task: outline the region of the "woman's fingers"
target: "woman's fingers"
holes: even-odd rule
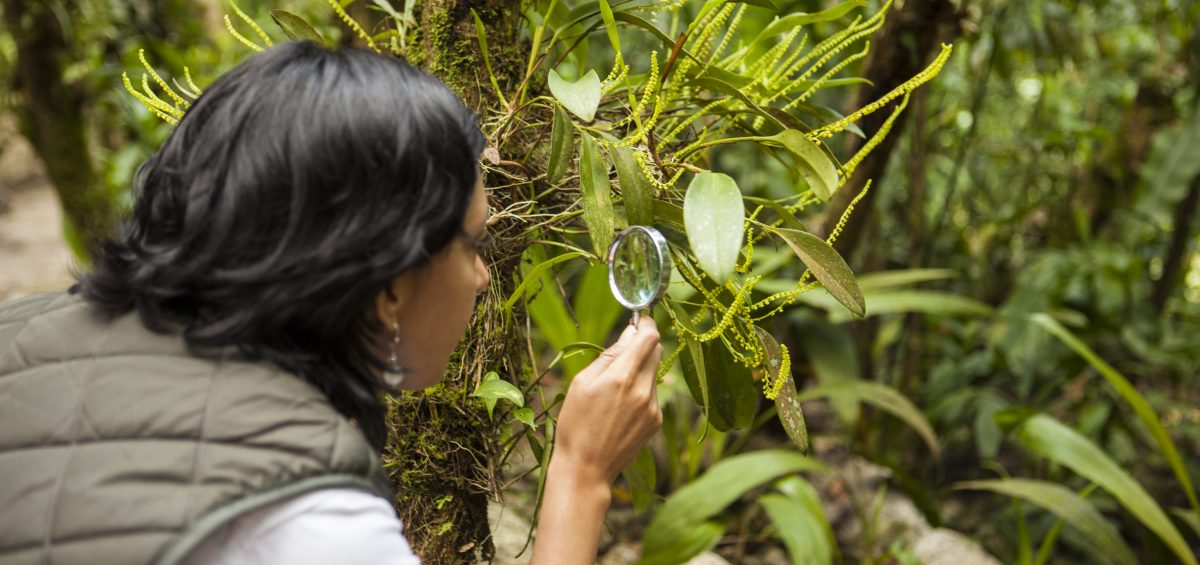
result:
[[[628,328],[616,345],[624,347],[616,356],[608,368],[608,372],[616,378],[623,380],[636,380],[638,372],[655,350],[659,343],[659,335],[656,325],[653,320],[648,317],[643,317],[635,334]]]

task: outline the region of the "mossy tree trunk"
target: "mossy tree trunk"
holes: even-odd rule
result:
[[[521,382],[527,366],[522,332],[500,305],[514,290],[513,274],[519,266],[520,246],[499,247],[491,258],[492,286],[481,301],[468,334],[452,360],[444,382],[430,390],[393,398],[389,415],[390,441],[385,457],[396,491],[398,512],[405,525],[405,535],[425,563],[468,563],[491,558],[494,550],[487,518],[488,500],[497,493],[495,461],[499,425],[491,420],[479,400],[469,396],[486,373],[494,371],[508,381]],[[444,81],[480,116],[505,105],[495,97],[480,51],[471,10],[475,10],[485,24],[492,68],[503,91],[510,92],[519,84],[526,54],[519,47],[520,2],[513,0],[430,0],[417,3],[417,28],[409,31],[407,60]],[[501,156],[524,154],[518,140],[488,140]],[[489,204],[494,211],[505,208],[511,199],[504,191],[489,191]],[[492,225],[493,234],[506,228]]]
[[[17,59],[13,72],[14,90],[18,95],[15,109],[21,123],[22,134],[31,142],[44,164],[48,175],[57,190],[67,220],[79,242],[85,245],[109,234],[115,225],[117,206],[108,196],[92,162],[88,146],[84,114],[86,94],[80,86],[63,82],[63,71],[69,59],[69,45],[58,17],[45,3],[28,0],[4,0],[4,20],[16,43]]]

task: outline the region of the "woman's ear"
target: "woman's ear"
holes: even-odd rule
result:
[[[393,279],[387,287],[376,296],[376,314],[380,322],[387,328],[391,328],[398,324],[398,313],[403,306],[412,299],[412,294],[414,289],[413,274],[406,273]]]

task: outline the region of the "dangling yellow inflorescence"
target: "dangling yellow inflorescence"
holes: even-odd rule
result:
[[[126,90],[145,107],[155,115],[172,125],[176,125],[181,117],[183,113],[162,101],[155,96],[153,98],[139,92],[135,89],[127,74],[123,72],[122,75],[123,84]],[[148,82],[144,83],[148,86]]]
[[[908,94],[938,74],[948,59],[953,49],[952,45],[942,44],[940,53],[928,67],[909,80],[894,89],[879,99],[864,107],[849,116],[821,127],[807,135],[814,142],[821,138],[828,138],[842,131],[850,124],[875,111],[901,96]]]
[[[736,32],[740,24],[746,5],[740,4],[734,17],[730,23],[722,40],[712,52],[709,56],[707,63],[711,64],[713,59],[719,56],[722,51],[724,50],[731,38]]]
[[[868,192],[871,186],[871,180],[868,180],[859,194],[854,197],[843,212],[834,228],[825,242],[832,246],[836,242],[855,207],[859,202]]]
[[[234,38],[255,52],[259,52],[263,51],[263,47],[242,35],[234,28],[230,17],[226,14],[223,19],[227,29]]]
[[[337,0],[327,0],[327,2],[343,22],[355,32],[356,36],[363,40],[370,48],[378,53],[380,50],[370,36],[345,10]]]
[[[911,95],[906,93],[903,99],[881,126],[854,156],[844,164],[840,173],[838,188],[844,185],[852,175],[857,167],[886,136],[889,132],[898,116],[904,111]]]
[[[846,58],[831,68],[826,72],[806,90],[797,97],[782,108],[783,111],[789,111],[797,105],[807,100],[836,74],[850,64],[863,58],[868,54],[870,47],[870,42],[866,42],[863,50]],[[800,79],[790,84],[797,85],[802,84],[804,79]],[[791,89],[787,88],[779,91],[778,96]]]
[[[786,72],[800,55],[804,53],[803,49],[806,45],[809,37],[808,34],[804,34],[797,46],[792,52],[792,54],[777,67],[775,72],[764,82],[769,88],[773,88],[776,83],[787,76]]]
[[[244,21],[262,40],[268,48],[274,45],[269,37],[258,24],[243,11],[237,3],[232,0],[228,0],[228,3],[242,21]],[[232,30],[232,25],[227,19],[226,23]]]
[[[763,379],[764,395],[767,399],[772,400],[776,399],[778,395],[790,377],[791,364],[790,353],[785,344],[780,344],[780,368],[778,373],[773,376],[769,375]]]
[[[146,60],[144,49],[139,49],[138,54],[139,60],[148,71],[150,75],[163,90],[175,103],[176,107],[182,106],[182,110],[186,110],[190,105],[170,87]],[[146,75],[143,75],[144,82]]]

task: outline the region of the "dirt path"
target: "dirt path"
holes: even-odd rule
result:
[[[0,301],[48,290],[63,288],[71,283],[70,270],[73,256],[63,238],[60,206],[56,195],[40,169],[40,165],[23,140],[9,138],[0,157],[0,188],[7,210],[0,212]]]

